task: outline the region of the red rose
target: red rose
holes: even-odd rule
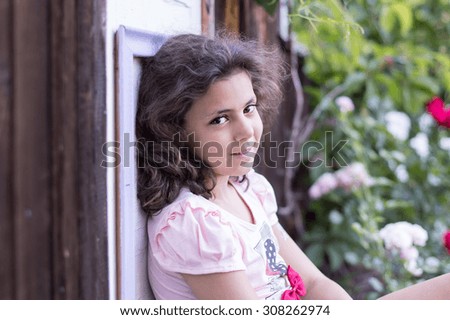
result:
[[[438,124],[448,128],[450,128],[450,108],[446,109],[444,101],[437,97],[434,97],[431,101],[427,103],[427,110],[433,117],[437,122]]]
[[[391,56],[385,56],[384,59],[385,64],[390,67],[391,66],[395,63],[395,61],[393,57]]]
[[[443,239],[443,243],[446,248],[448,253],[450,254],[450,230],[445,233],[444,234]]]

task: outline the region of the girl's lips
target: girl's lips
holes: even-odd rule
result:
[[[244,155],[253,154],[253,155],[257,152],[258,146],[258,142],[244,142],[239,148],[237,152],[232,152],[231,155]],[[236,150],[235,148],[234,150]]]
[[[255,155],[257,150],[257,148],[253,147],[249,147],[251,148],[246,148],[246,149],[240,152],[233,153],[230,155],[236,156],[240,156],[251,157]]]

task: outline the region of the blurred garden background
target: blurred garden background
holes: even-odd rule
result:
[[[291,49],[298,58],[298,67],[290,61],[297,107],[293,116],[292,135],[296,140],[293,152],[301,152],[302,162],[290,173],[293,198],[300,203],[299,216],[294,223],[297,229],[296,238],[308,255],[325,273],[343,286],[356,299],[374,299],[386,293],[450,271],[449,230],[450,226],[450,110],[444,106],[450,102],[450,0],[315,0],[288,1]],[[280,3],[260,0],[261,4],[269,13]],[[323,148],[319,148],[310,141],[319,142]],[[427,105],[438,110],[427,110]]]

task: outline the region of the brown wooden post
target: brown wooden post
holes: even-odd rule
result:
[[[106,84],[104,23],[105,19],[105,0],[55,1],[4,0],[0,2],[0,252],[0,299],[108,299],[107,235],[106,210],[106,170],[99,166],[102,160],[101,147],[106,138]]]
[[[229,31],[238,32],[240,31],[240,1],[236,0],[215,0],[215,14],[216,30],[221,29],[225,29]]]
[[[51,239],[51,206],[48,192],[50,185],[49,129],[50,123],[48,116],[49,112],[48,61],[48,19],[47,12],[48,4],[46,0],[36,1],[13,1],[13,52],[14,56],[13,101],[13,163],[14,183],[12,199],[14,203],[15,273],[16,299],[48,299],[52,297],[51,256],[52,252]]]
[[[53,285],[54,289],[53,298],[58,299],[78,299],[80,292],[80,265],[78,240],[79,236],[78,218],[80,210],[80,198],[77,184],[79,172],[78,168],[77,135],[77,90],[76,75],[77,67],[76,63],[77,55],[76,49],[77,33],[76,7],[74,1],[50,1],[50,27],[51,33],[50,54],[51,64],[50,68],[51,102],[51,155],[52,163],[51,167],[52,181],[50,190],[51,194],[53,221],[52,229],[53,261]]]
[[[80,231],[79,238],[81,285],[81,298],[88,299],[108,299],[107,227],[106,188],[106,169],[100,166],[104,158],[102,154],[102,146],[106,141],[106,82],[105,49],[105,18],[106,10],[105,0],[84,0],[78,2],[77,15],[78,24],[77,49],[77,76],[78,138],[77,154],[78,160],[78,185],[80,197],[79,225]]]
[[[12,105],[13,98],[12,87],[12,68],[13,64],[12,47],[12,0],[8,1],[0,1],[0,49],[0,90],[0,155],[1,159],[0,164],[0,258],[0,299],[13,299],[15,295],[15,291],[14,280],[15,276],[14,267],[15,253],[14,246],[14,216],[12,198],[12,171],[13,167],[12,156],[12,150],[13,146],[12,135],[13,112]]]
[[[240,9],[239,0],[228,0],[226,1],[225,10],[225,17],[224,19],[226,28],[231,31],[235,32],[239,32],[240,26],[239,15],[240,17]]]
[[[272,16],[267,13],[262,6],[258,4],[253,0],[243,0],[243,11],[245,14],[241,15],[243,20],[241,23],[241,27],[240,30],[247,36],[257,39],[263,43],[268,43],[277,44],[278,42],[279,23],[278,16],[278,11]]]

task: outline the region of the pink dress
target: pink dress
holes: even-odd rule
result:
[[[148,273],[151,286],[157,299],[196,299],[180,273],[195,275],[245,270],[252,286],[260,299],[277,299],[295,297],[291,284],[296,281],[291,275],[294,271],[288,267],[280,255],[278,243],[271,227],[278,222],[276,201],[273,188],[263,176],[252,170],[247,175],[250,184],[246,191],[247,183],[232,182],[234,187],[244,200],[253,214],[254,224],[238,218],[212,202],[185,189],[181,191],[177,199],[148,220],[149,254],[148,265]]]

